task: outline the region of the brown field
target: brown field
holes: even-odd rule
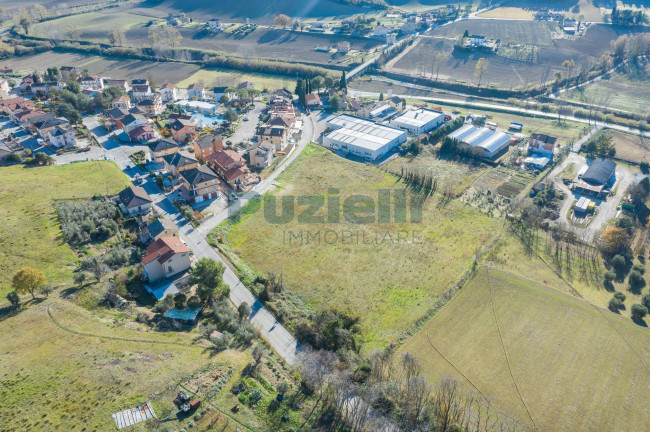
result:
[[[48,67],[75,66],[82,69],[87,68],[91,74],[106,76],[117,79],[130,79],[140,77],[151,77],[158,85],[167,82],[178,83],[199,70],[199,66],[191,64],[167,62],[156,62],[136,60],[114,60],[101,57],[70,53],[46,52],[37,55],[11,58],[0,62],[4,66],[9,66],[14,69],[14,73],[23,74],[29,73],[35,70],[44,70]]]
[[[645,161],[650,162],[650,139],[617,131],[610,130],[606,132],[612,138],[616,148],[616,157],[635,163],[639,163],[645,160]]]
[[[437,29],[424,37],[407,53],[392,66],[393,71],[439,79],[478,84],[475,68],[477,61],[481,58],[487,58],[489,62],[487,70],[483,74],[482,83],[496,85],[507,88],[517,88],[540,83],[545,74],[547,80],[553,79],[554,70],[561,70],[561,64],[564,60],[572,59],[578,68],[589,66],[610,47],[610,42],[618,37],[619,33],[608,26],[595,25],[590,28],[583,37],[573,40],[563,39],[555,40],[550,37],[556,24],[544,22],[528,21],[478,20],[460,21]],[[453,51],[454,39],[463,34],[466,29],[469,33],[482,34],[493,39],[499,39],[503,42],[525,44],[537,47],[537,62],[524,62],[510,59],[492,54]]]

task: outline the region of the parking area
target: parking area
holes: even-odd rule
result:
[[[574,218],[571,209],[573,204],[585,195],[571,190],[570,186],[566,185],[561,175],[573,166],[576,173],[588,163],[585,157],[576,153],[570,153],[566,159],[549,174],[549,178],[553,180],[554,186],[565,193],[567,197],[563,203],[559,213],[559,222],[572,226],[574,231],[586,241],[591,241],[600,232],[603,225],[609,220],[616,217],[622,200],[625,193],[632,183],[636,174],[628,167],[619,163],[616,167],[615,175],[616,181],[612,189],[616,194],[601,199],[594,196],[585,196],[595,204],[594,213],[589,220],[583,217]]]

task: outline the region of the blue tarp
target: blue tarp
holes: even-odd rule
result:
[[[201,308],[190,308],[178,309],[174,308],[167,311],[164,315],[165,318],[181,320],[188,321],[195,321],[201,311]]]

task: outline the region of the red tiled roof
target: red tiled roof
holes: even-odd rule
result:
[[[175,254],[180,253],[192,252],[178,237],[161,237],[147,247],[147,254],[142,257],[142,263],[147,264],[157,259],[162,264]]]

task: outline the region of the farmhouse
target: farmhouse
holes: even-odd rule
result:
[[[143,275],[151,282],[154,282],[164,278],[170,277],[178,273],[189,269],[191,265],[190,255],[192,251],[177,237],[160,237],[147,247],[147,253],[142,257],[141,261],[144,267]]]
[[[396,118],[390,121],[391,126],[407,130],[410,133],[418,135],[429,131],[437,127],[444,122],[444,113],[423,109],[419,109],[405,112]]]
[[[601,158],[593,160],[586,171],[582,174],[574,185],[574,191],[587,195],[594,195],[600,197],[606,196],[610,188],[615,182],[615,177],[616,163],[608,159]]]
[[[550,155],[554,155],[557,139],[558,138],[537,132],[531,135],[529,143],[529,152],[534,153],[538,153]]]
[[[144,189],[144,188],[137,186],[131,186],[123,190],[118,197],[118,203],[124,213],[132,216],[149,212],[152,201],[150,197]]]
[[[223,29],[224,25],[221,20],[222,19],[214,18],[210,18],[212,19],[208,20],[207,27],[210,31],[219,31]]]
[[[369,160],[376,160],[406,141],[407,137],[407,132],[392,127],[376,124],[367,120],[347,115],[341,115],[328,121],[327,126],[334,130],[324,137],[323,145],[331,150],[339,151]]]
[[[337,50],[338,52],[347,53],[350,51],[351,47],[350,48],[350,43],[347,41],[341,41],[337,43]]]
[[[511,141],[511,136],[503,132],[483,127],[478,127],[468,124],[449,134],[448,137],[454,139],[471,147],[477,150],[482,158],[493,159],[499,155],[507,148]]]
[[[179,152],[179,147],[177,143],[171,140],[167,139],[163,139],[152,143],[148,146],[152,156],[152,158],[156,163],[160,164],[164,163],[163,157],[169,155],[175,154]]]

